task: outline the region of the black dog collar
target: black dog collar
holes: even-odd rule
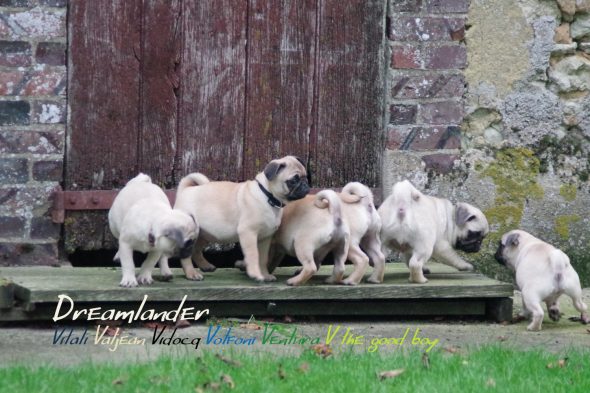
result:
[[[268,199],[267,202],[273,207],[282,208],[286,205],[280,201],[257,180],[258,186]]]

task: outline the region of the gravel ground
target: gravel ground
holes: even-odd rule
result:
[[[487,321],[467,320],[364,320],[296,321],[281,325],[276,335],[277,339],[287,339],[295,328],[295,337],[299,338],[307,336],[325,344],[328,334],[336,333],[330,345],[335,352],[348,350],[367,351],[374,349],[374,354],[420,347],[423,351],[429,348],[464,351],[483,344],[492,343],[513,348],[528,349],[542,348],[557,353],[572,347],[590,347],[590,327],[568,319],[579,316],[568,298],[562,298],[562,319],[556,323],[546,317],[541,332],[526,332],[527,321],[509,324],[500,324]],[[230,334],[244,339],[256,337],[255,343],[249,346],[236,344],[222,345],[206,344],[209,326],[204,324],[196,324],[176,331],[175,338],[188,338],[186,345],[176,345],[152,344],[154,327],[137,326],[123,327],[122,334],[129,340],[146,340],[144,345],[120,345],[114,350],[114,344],[94,344],[97,326],[88,326],[88,339],[85,345],[73,344],[53,345],[54,336],[65,328],[64,338],[73,329],[72,338],[81,335],[86,330],[84,326],[53,325],[49,324],[6,326],[0,328],[0,367],[16,364],[37,365],[46,364],[65,366],[89,362],[96,363],[143,362],[163,354],[197,356],[204,350],[223,351],[246,350],[252,352],[267,352],[297,355],[312,344],[262,344],[263,331],[238,326],[247,321],[233,321],[239,325],[231,329]],[[518,312],[521,306],[520,293],[514,292],[514,313]],[[590,287],[584,290],[585,302],[590,305]],[[188,341],[202,337],[197,350]],[[342,341],[348,328],[350,345],[342,345]],[[215,338],[226,336],[227,327],[222,327]],[[171,331],[167,329],[161,337],[170,337]],[[406,340],[401,340],[407,330]]]

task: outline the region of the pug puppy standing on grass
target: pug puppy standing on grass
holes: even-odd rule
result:
[[[567,255],[560,250],[522,230],[513,230],[503,235],[495,256],[498,262],[516,272],[516,282],[522,293],[523,308],[520,316],[525,318],[532,317],[532,321],[526,328],[530,331],[540,331],[544,314],[541,303],[545,301],[550,318],[554,321],[558,321],[561,317],[558,300],[563,293],[571,298],[575,307],[581,314],[581,321],[586,324],[590,322],[590,318],[587,312],[587,306],[582,300],[582,291],[579,276],[573,268]]]
[[[154,266],[159,262],[162,275],[166,278],[172,278],[172,273],[168,266],[168,258],[177,256],[184,258],[190,255],[199,229],[194,217],[178,210],[173,210],[167,197],[161,188],[151,182],[151,178],[147,175],[141,173],[129,181],[122,190],[118,193],[108,214],[110,230],[118,240],[119,248],[113,260],[120,261],[123,275],[120,285],[124,287],[134,287],[140,284],[151,284],[153,281],[151,273]],[[133,250],[148,253],[136,279],[133,257]]]
[[[470,253],[479,251],[483,239],[489,232],[488,222],[484,214],[477,208],[466,203],[459,203],[454,206],[450,201],[425,195],[416,189],[407,179],[395,184],[392,193],[383,203],[378,210],[382,221],[381,239],[384,247],[400,251],[404,261],[410,269],[410,282],[417,283],[424,283],[428,281],[424,276],[423,266],[432,256],[440,262],[456,268],[461,271],[473,271],[473,266],[465,261],[455,252],[454,248]],[[375,269],[381,268],[375,265]]]
[[[212,242],[229,243],[239,241],[243,254],[248,276],[257,281],[271,281],[275,279],[268,271],[268,256],[271,240],[281,221],[284,206],[290,202],[303,198],[309,191],[306,169],[302,163],[293,155],[270,161],[262,172],[257,174],[254,180],[238,183],[223,181],[211,182],[203,175],[195,173],[188,175],[181,180],[177,192],[175,208],[195,216],[200,226],[200,232],[194,250],[193,257],[198,267],[203,271],[212,271],[216,268],[205,259],[202,252],[206,244]],[[195,270],[190,257],[181,260],[183,268],[191,274],[202,279],[202,275]]]
[[[273,239],[270,255],[269,271],[272,272],[285,255],[295,256],[302,263],[302,268],[297,275],[288,279],[287,284],[295,286],[304,284],[315,274],[324,258],[332,251],[334,258],[334,274],[327,279],[327,283],[341,283],[343,268],[347,256],[349,232],[346,222],[342,218],[341,202],[337,194],[331,190],[323,190],[314,195],[309,195],[286,206],[280,226]],[[336,270],[341,265],[342,271]]]

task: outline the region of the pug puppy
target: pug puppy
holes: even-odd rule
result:
[[[200,231],[195,246],[193,257],[198,267],[204,271],[212,271],[216,268],[203,257],[202,250],[208,242],[226,243],[239,241],[243,254],[248,276],[257,281],[271,281],[275,279],[268,271],[268,255],[272,237],[278,228],[283,214],[283,209],[288,203],[303,198],[309,191],[305,166],[293,155],[270,161],[262,172],[257,174],[254,180],[238,183],[224,181],[210,182],[202,174],[190,174],[181,180],[177,192],[175,208],[194,215],[200,226]],[[202,277],[193,267],[190,257],[181,260],[184,269],[196,277]]]
[[[304,284],[313,276],[318,269],[322,260],[332,251],[335,260],[333,275],[325,281],[329,283],[341,282],[343,270],[338,272],[336,266],[344,265],[347,256],[349,232],[346,222],[342,218],[341,202],[337,194],[331,190],[323,190],[315,195],[309,195],[286,206],[284,212],[280,226],[273,239],[270,255],[269,271],[273,272],[274,269],[286,255],[297,257],[303,267],[298,274],[287,281],[288,285],[296,286]]]
[[[378,210],[382,223],[381,240],[385,249],[394,249],[402,252],[402,258],[410,270],[410,282],[417,283],[425,283],[429,281],[424,277],[423,266],[433,255],[438,261],[454,267],[461,271],[473,271],[473,266],[465,261],[455,252],[454,248],[470,253],[479,251],[484,237],[488,234],[489,230],[487,219],[479,209],[466,203],[459,203],[453,206],[449,200],[424,195],[413,186],[409,181],[405,180],[394,185],[392,194],[385,200]]]
[[[532,320],[526,329],[530,331],[540,331],[544,315],[541,302],[545,302],[550,317],[554,322],[560,319],[560,313],[558,299],[563,293],[571,298],[575,307],[581,314],[581,321],[586,324],[590,322],[590,318],[587,312],[587,306],[582,300],[582,291],[579,276],[573,268],[567,255],[560,250],[522,230],[513,230],[503,235],[495,255],[496,260],[501,264],[508,267],[516,273],[516,282],[522,293],[523,308],[520,316],[527,318],[532,316]]]
[[[166,278],[172,278],[172,273],[168,266],[168,258],[177,256],[183,258],[191,255],[193,245],[198,233],[198,225],[193,217],[179,210],[173,210],[167,197],[161,188],[151,182],[151,178],[142,173],[129,181],[117,195],[108,214],[109,226],[112,233],[118,240],[119,248],[113,260],[121,262],[123,276],[119,286],[134,287],[140,284],[151,284],[153,281],[151,273],[153,268],[159,260],[162,275]],[[148,253],[146,260],[142,263],[140,271],[136,279],[133,257],[133,250]]]
[[[371,190],[360,182],[349,182],[339,194],[342,204],[343,219],[350,231],[350,239],[346,259],[352,262],[356,268],[342,283],[354,286],[360,282],[370,261],[375,268],[372,274],[367,281],[371,283],[381,283],[383,279],[385,257],[381,249],[380,233],[381,229],[381,219],[375,207]],[[334,268],[337,273],[337,280],[341,280],[344,269],[344,264],[339,264],[335,258]]]

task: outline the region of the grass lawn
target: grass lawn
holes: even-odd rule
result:
[[[203,351],[200,358],[162,357],[152,363],[119,365],[87,364],[72,368],[16,366],[0,370],[0,392],[203,392],[212,391],[267,392],[403,392],[484,392],[488,391],[509,392],[590,392],[590,349],[572,349],[558,355],[542,351],[521,351],[490,346],[472,350],[433,350],[427,355],[420,351],[398,352],[382,355],[378,353],[341,353],[324,357],[309,349],[299,357],[276,356],[268,353],[242,352],[225,352],[221,355],[211,351]],[[394,378],[379,379],[378,372],[404,369]]]

